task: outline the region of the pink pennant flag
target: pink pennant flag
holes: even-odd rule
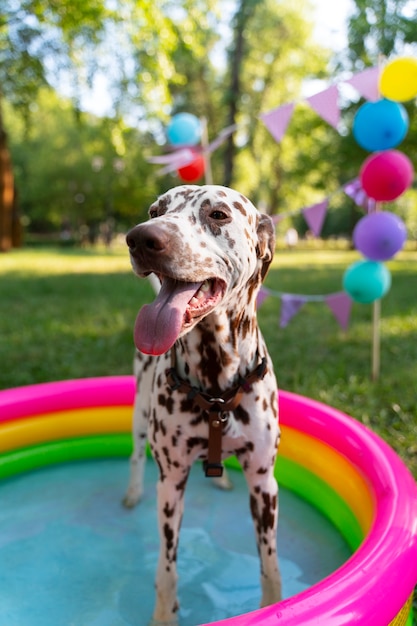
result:
[[[258,291],[257,300],[257,308],[259,309],[267,298],[268,298],[270,294],[269,290],[262,286],[261,287],[259,293]]]
[[[352,300],[347,293],[343,292],[339,292],[326,296],[325,300],[330,310],[331,310],[342,329],[346,331],[348,327],[350,316],[352,304]]]
[[[198,148],[192,147],[194,148],[181,148],[179,149],[164,155],[156,156],[147,158],[148,162],[156,164],[166,164],[157,171],[157,175],[161,176],[176,170],[187,165],[192,162],[200,151]]]
[[[299,295],[289,294],[283,294],[281,298],[281,306],[280,327],[283,328],[287,326],[290,321],[298,312],[307,300],[305,297]]]
[[[336,129],[340,121],[340,110],[338,102],[339,91],[337,85],[333,85],[328,88],[306,99],[312,108],[328,123]]]
[[[285,133],[294,109],[294,103],[288,103],[277,108],[269,112],[260,115],[260,118],[264,123],[276,141],[280,142]]]
[[[370,101],[376,101],[380,99],[379,86],[379,77],[380,67],[372,67],[365,70],[354,75],[348,80],[343,82],[345,82],[351,85],[358,91],[361,96]]]
[[[275,226],[276,225],[280,222],[280,221],[284,219],[285,215],[284,215],[274,214],[276,215],[272,215],[271,218]]]
[[[329,202],[326,198],[326,200],[303,209],[303,215],[309,227],[316,237],[320,236],[321,231],[327,211]]]
[[[344,191],[355,203],[359,207],[369,212],[373,212],[376,207],[376,201],[368,196],[363,189],[359,177],[349,182],[343,187]]]

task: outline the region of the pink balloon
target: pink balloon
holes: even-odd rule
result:
[[[412,183],[414,175],[413,166],[411,162],[407,156],[401,152],[396,150],[389,150],[372,155],[365,160],[360,171],[360,179],[362,187],[368,196],[378,201],[392,201],[401,195]]]

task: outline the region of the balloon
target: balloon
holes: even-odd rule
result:
[[[360,303],[370,303],[384,296],[388,291],[391,285],[391,274],[384,264],[376,261],[368,260],[360,260],[348,267],[343,276],[343,287],[353,300]]]
[[[414,98],[417,94],[417,59],[410,57],[404,57],[393,60],[386,65],[381,74],[379,82],[379,89],[381,94],[391,100],[403,102]]]
[[[379,211],[368,215],[364,217],[357,223],[353,233],[353,239],[355,246],[363,255],[369,259],[377,261],[383,261],[392,258],[403,246],[405,242],[407,234],[406,228],[404,222],[397,216],[390,212]]]
[[[392,201],[401,195],[412,183],[414,174],[412,164],[406,155],[399,151],[393,150],[378,153],[367,158],[362,165],[360,172],[360,179],[362,187],[366,194],[377,201]]]
[[[382,99],[376,102],[368,102],[362,105],[358,110],[355,116],[353,124],[353,134],[358,144],[365,149],[371,151],[378,151],[390,149],[396,146],[403,140],[407,133],[409,124],[408,115],[403,105],[386,99]]]
[[[173,116],[167,128],[167,136],[170,143],[174,146],[192,146],[197,144],[200,140],[202,130],[200,120],[194,115],[187,113],[180,113]]]
[[[205,164],[204,157],[196,152],[196,158],[192,161],[186,165],[178,169],[177,173],[181,180],[185,182],[195,182],[200,179],[203,175],[205,170]]]

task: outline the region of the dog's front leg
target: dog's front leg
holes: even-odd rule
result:
[[[276,542],[278,511],[278,487],[272,469],[259,480],[259,474],[255,481],[253,476],[248,478],[250,493],[250,506],[255,528],[257,544],[261,566],[261,578],[262,596],[260,606],[264,607],[281,600],[281,578],[278,566]]]
[[[138,503],[142,496],[144,484],[144,476],[146,456],[146,444],[148,421],[147,408],[143,406],[143,396],[137,391],[134,405],[133,430],[133,444],[134,448],[130,460],[130,476],[128,488],[122,502],[125,507],[132,508]]]
[[[133,444],[134,448],[130,461],[130,476],[129,485],[123,503],[126,507],[131,508],[135,506],[141,498],[143,493],[144,477],[146,454],[146,445],[151,397],[157,361],[154,357],[147,356],[137,352],[134,362],[134,373],[136,377],[136,390],[133,414]]]
[[[184,478],[178,481],[169,476],[162,474],[157,486],[158,520],[160,539],[160,549],[156,579],[156,603],[153,617],[152,626],[176,626],[178,622],[178,616],[179,604],[177,596],[177,573],[176,562],[179,534],[183,512],[185,483],[188,475],[188,471]]]

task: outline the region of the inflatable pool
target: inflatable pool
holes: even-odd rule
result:
[[[417,579],[417,489],[414,480],[400,459],[387,444],[355,420],[326,405],[283,391],[280,395],[282,439],[276,470],[279,483],[297,494],[324,514],[341,533],[352,550],[352,556],[332,574],[298,594],[272,606],[227,619],[208,623],[229,626],[290,626],[310,625],[337,626],[358,624],[365,626],[412,625],[412,595]],[[38,468],[74,460],[129,456],[131,449],[130,425],[135,386],[133,377],[123,376],[57,382],[0,391],[0,480]],[[229,465],[237,468],[237,461],[230,458]]]

